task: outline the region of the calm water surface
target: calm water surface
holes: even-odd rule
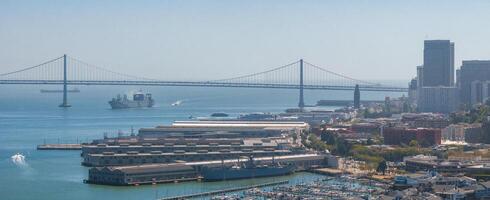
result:
[[[35,145],[45,143],[74,143],[103,137],[104,132],[114,137],[119,130],[128,133],[132,125],[136,131],[138,128],[169,124],[175,120],[186,120],[191,116],[207,116],[215,112],[224,112],[234,116],[244,113],[255,112],[279,112],[297,105],[297,91],[291,90],[212,88],[162,87],[142,88],[151,92],[156,100],[156,107],[145,109],[111,110],[107,102],[118,93],[122,93],[140,88],[80,86],[81,93],[69,94],[69,102],[73,107],[66,109],[56,107],[61,101],[61,94],[40,94],[39,89],[54,89],[49,86],[0,86],[0,199],[154,199],[158,197],[172,196],[213,190],[279,180],[290,180],[292,184],[314,180],[320,178],[318,175],[303,173],[282,177],[207,183],[193,182],[132,187],[122,187],[91,185],[82,182],[87,176],[88,169],[80,165],[81,160],[79,151],[37,151]],[[306,104],[313,104],[320,99],[352,99],[352,92],[344,91],[306,91]],[[380,100],[387,96],[400,96],[396,93],[367,93],[362,93],[362,99]],[[19,152],[26,156],[26,163],[22,165],[13,163],[11,156]],[[181,106],[173,107],[169,104],[183,99]]]

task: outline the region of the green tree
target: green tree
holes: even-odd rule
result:
[[[374,143],[374,142],[372,138],[368,138],[366,144],[369,145],[373,145]]]
[[[369,118],[370,114],[369,110],[367,109],[368,108],[364,109],[363,113],[363,117],[365,118]]]
[[[317,151],[325,151],[327,148],[326,144],[322,141],[315,135],[314,134],[310,134],[308,137],[309,143],[311,148]]]
[[[419,145],[417,141],[416,140],[412,140],[409,142],[409,146],[412,147],[419,147]]]
[[[351,146],[346,140],[342,138],[338,138],[335,145],[336,147],[336,153],[340,154],[338,155],[343,155],[343,156],[347,155],[350,151],[351,150]]]
[[[387,168],[387,164],[386,160],[382,160],[378,165],[378,166],[376,171],[378,172],[382,172],[383,175],[385,175],[385,172]]]
[[[330,131],[323,131],[321,137],[322,140],[325,141],[326,144],[330,145],[334,145],[336,141],[336,137],[334,133]]]

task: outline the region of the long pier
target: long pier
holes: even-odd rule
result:
[[[351,100],[319,100],[316,105],[319,106],[347,106],[355,104],[353,102],[355,101]],[[361,104],[381,103],[384,103],[384,101],[370,100],[363,100],[365,101],[361,101]]]
[[[37,150],[80,150],[82,149],[82,145],[80,144],[42,144],[37,146]]]
[[[279,181],[266,183],[239,187],[232,188],[226,189],[218,190],[207,192],[191,194],[171,197],[162,198],[159,200],[179,200],[193,198],[200,198],[214,195],[232,192],[240,191],[249,189],[253,188],[257,188],[271,186],[287,184],[290,182],[287,180],[285,181]]]

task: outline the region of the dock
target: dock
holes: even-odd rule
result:
[[[240,187],[230,188],[228,189],[218,190],[207,192],[185,195],[170,197],[162,198],[159,200],[177,200],[193,198],[201,198],[225,193],[234,192],[245,190],[253,188],[257,188],[271,186],[287,184],[290,182],[287,180],[285,181],[279,181],[266,183],[253,185]]]
[[[345,172],[339,169],[329,168],[319,168],[317,169],[308,170],[309,172],[319,174],[333,176],[335,176],[341,175]]]
[[[80,144],[42,144],[37,146],[37,150],[80,150],[82,149],[82,145]]]
[[[353,101],[354,100],[319,100],[316,105],[319,106],[351,106],[354,104]],[[374,100],[370,101],[369,100],[365,101],[360,100],[362,101],[360,103],[365,105],[370,104],[376,103],[380,104],[385,102],[383,101],[378,101]]]

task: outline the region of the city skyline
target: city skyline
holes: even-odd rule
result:
[[[33,2],[7,2],[0,9],[0,41],[3,45],[0,49],[0,62],[1,72],[13,71],[65,53],[78,58],[118,71],[152,78],[169,79],[204,79],[224,78],[261,71],[302,58],[318,64],[330,70],[367,80],[408,80],[416,76],[414,67],[423,64],[423,40],[448,39],[456,44],[454,68],[460,68],[462,60],[486,60],[486,48],[490,43],[484,40],[489,31],[479,28],[488,14],[489,2],[465,3],[452,2],[442,5],[440,1],[427,3],[417,2],[407,3],[380,1],[373,2],[361,1],[354,5],[336,1],[300,3],[291,1],[244,4],[239,2],[218,3],[214,1],[203,3],[193,1],[187,2],[147,2],[144,6],[126,2],[115,4],[95,2],[53,2],[48,6]],[[377,75],[377,71],[384,71],[384,76]],[[199,71],[190,75],[188,71]]]
[[[259,199],[490,199],[490,39],[490,29],[485,26],[490,18],[490,1],[423,0],[403,1],[377,0],[274,0],[270,1],[168,0],[117,1],[3,0],[0,4],[0,136],[0,196],[4,199],[160,199],[220,199],[224,200]]]

